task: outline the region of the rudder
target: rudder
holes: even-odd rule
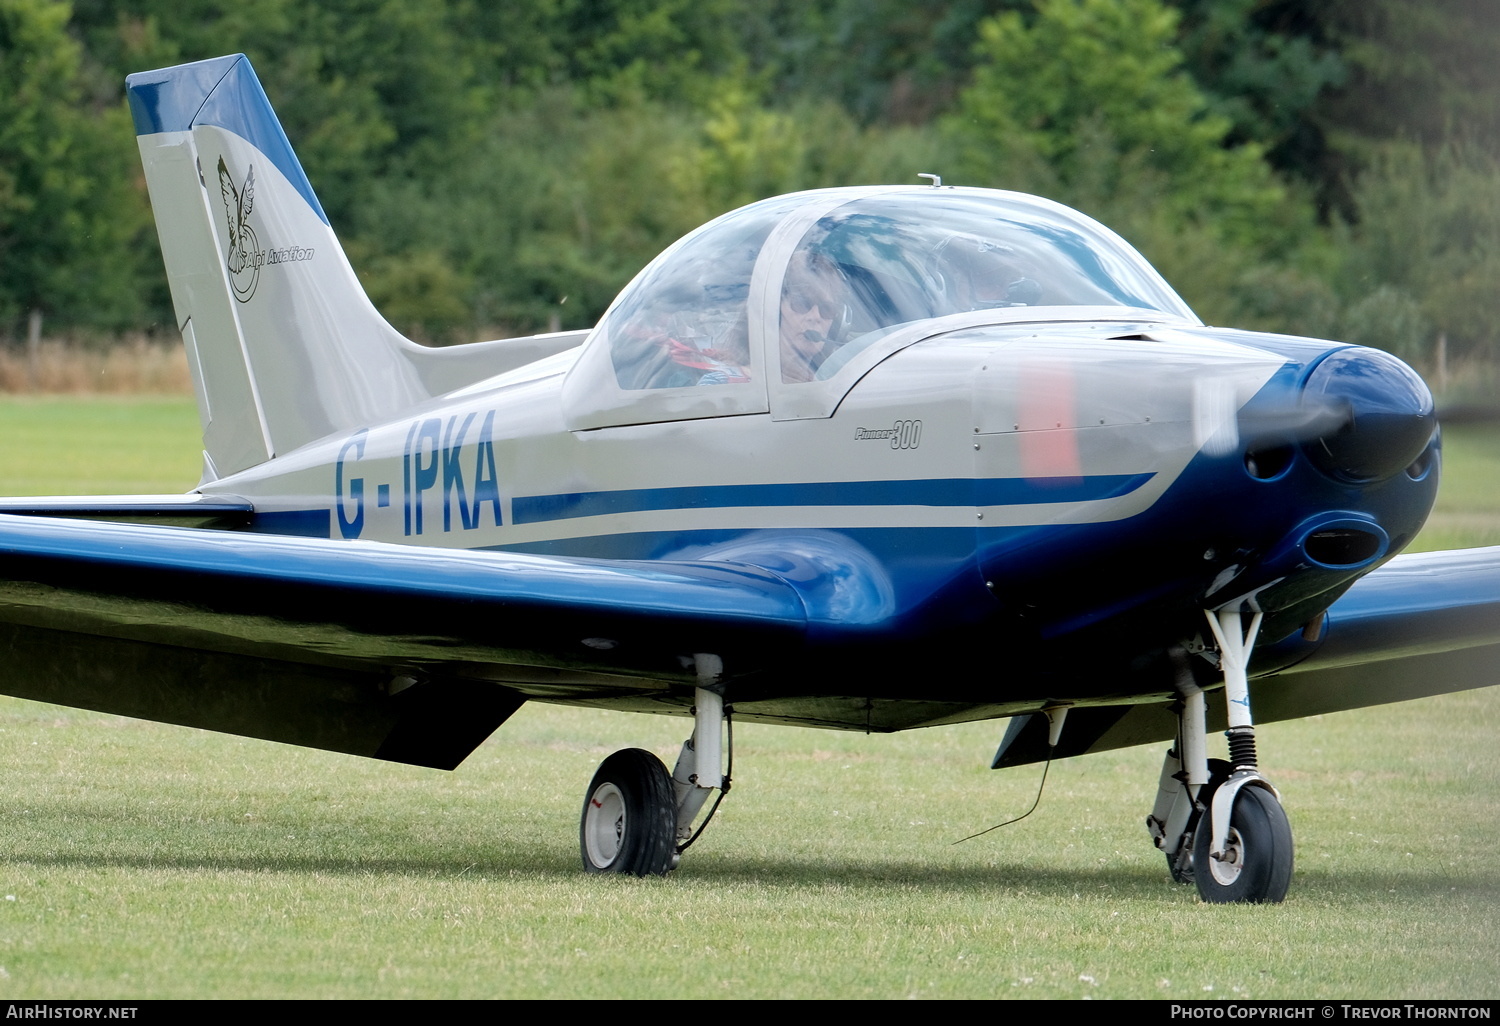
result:
[[[393,329],[368,300],[250,64],[241,54],[128,76],[127,89],[178,322],[184,337],[204,429],[205,481],[235,473],[334,432],[367,424],[430,397],[408,351],[420,349]]]

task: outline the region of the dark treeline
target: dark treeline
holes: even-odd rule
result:
[[[1500,20],[1489,0],[846,0],[254,0],[0,0],[0,335],[21,336],[35,310],[52,329],[95,334],[170,327],[172,316],[122,90],[126,73],[238,51],[250,55],[369,293],[397,328],[434,343],[591,323],[634,271],[680,233],[723,211],[765,195],[818,186],[915,181],[917,171],[941,172],[946,183],[1012,188],[1047,195],[1098,216],[1143,250],[1206,320],[1372,343],[1426,363],[1440,337],[1452,355],[1500,358],[1492,301],[1500,270]]]

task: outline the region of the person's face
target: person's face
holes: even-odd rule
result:
[[[812,362],[822,350],[832,321],[832,313],[823,309],[826,303],[790,291],[783,298],[781,305],[780,332],[783,368],[783,375],[786,380],[801,381],[810,380],[814,367]]]

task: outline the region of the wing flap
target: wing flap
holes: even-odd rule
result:
[[[489,683],[434,677],[396,677],[384,672],[301,663],[0,623],[0,650],[5,656],[0,685],[12,696],[345,753],[443,769],[453,769],[524,703],[526,697],[510,689]]]

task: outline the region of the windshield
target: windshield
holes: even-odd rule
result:
[[[691,234],[657,258],[625,289],[601,322],[590,346],[605,346],[618,387],[629,391],[768,384],[761,360],[770,362],[772,386],[827,379],[901,325],[967,312],[1069,307],[1125,307],[1192,319],[1191,312],[1147,263],[1119,238],[1092,220],[1056,204],[1015,193],[942,188],[824,190],[769,199],[732,212]]]
[[[858,352],[899,325],[965,312],[1029,307],[1122,306],[1189,315],[1181,301],[1139,256],[1081,216],[1011,194],[924,190],[858,198],[826,214],[808,229],[788,261],[779,313],[781,378],[789,383],[827,378]]]

